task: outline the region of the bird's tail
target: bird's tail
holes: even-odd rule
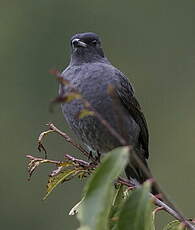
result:
[[[145,167],[146,170],[142,169],[135,161],[136,160],[131,160],[129,164],[126,166],[125,171],[126,175],[129,180],[137,181],[140,184],[144,183],[145,181],[149,179],[153,179],[151,172],[148,166],[147,161],[145,158],[143,159],[144,158],[140,159]],[[156,196],[156,195],[160,194],[160,193],[154,184],[152,184],[151,191],[152,194]]]

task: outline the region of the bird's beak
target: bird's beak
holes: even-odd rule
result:
[[[76,47],[74,48],[79,47],[83,47],[83,48],[87,47],[87,44],[83,42],[79,39],[76,39],[76,38],[72,40],[72,43],[73,47]]]

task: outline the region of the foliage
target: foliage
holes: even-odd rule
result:
[[[171,222],[167,224],[168,225],[164,227],[163,230],[187,230],[187,227],[186,229],[184,224],[179,222],[180,221],[175,220]]]
[[[79,230],[155,230],[152,208],[152,200],[150,194],[150,181],[146,181],[143,185],[133,190],[129,189],[125,190],[124,185],[119,183],[116,180],[120,175],[128,161],[129,151],[129,147],[119,147],[106,155],[99,166],[94,171],[95,167],[94,164],[88,164],[84,161],[72,157],[68,155],[65,156],[65,161],[56,161],[28,156],[30,160],[29,165],[29,172],[30,176],[39,165],[47,163],[54,164],[58,167],[50,173],[47,188],[47,192],[44,198],[45,200],[50,195],[51,191],[60,184],[77,176],[82,178],[88,175],[92,174],[89,179],[85,187],[82,200],[72,208],[69,214],[74,216],[76,213],[80,224]],[[185,226],[178,221],[173,221],[163,228],[163,230],[185,230]]]
[[[111,208],[114,195],[113,185],[113,181],[119,176],[126,164],[128,159],[128,154],[129,150],[128,147],[122,147],[116,149],[108,154],[105,158],[101,165],[97,169],[90,179],[85,188],[85,197],[81,205],[80,213],[79,211],[78,215],[81,225],[81,229],[85,227],[92,229],[100,229],[104,230],[108,229],[109,215]]]

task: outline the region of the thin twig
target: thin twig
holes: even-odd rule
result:
[[[189,229],[194,230],[195,228],[189,221],[179,215],[178,212],[173,209],[162,201],[157,198],[157,197],[150,193],[151,198],[155,205],[156,205],[168,213],[176,219],[182,223]],[[136,186],[131,183],[126,179],[119,177],[118,181],[119,183],[131,188],[134,186],[135,188]]]
[[[79,159],[76,158],[68,154],[67,153],[64,157],[66,158],[64,159],[67,159],[73,162],[78,164],[80,166],[86,167],[90,167],[93,168],[97,166],[92,163]]]
[[[29,174],[28,181],[30,181],[32,175],[35,170],[40,164],[45,163],[51,163],[57,165],[57,166],[61,164],[63,162],[59,161],[51,160],[40,158],[34,157],[30,155],[26,155],[27,158],[31,160],[30,161],[28,165],[28,172]]]
[[[47,159],[47,153],[46,149],[42,143],[43,140],[45,136],[46,136],[50,133],[54,131],[52,130],[48,130],[43,132],[39,135],[38,140],[38,150],[41,152],[43,150],[45,154],[45,159]]]
[[[34,157],[30,155],[27,155],[25,156],[31,160],[42,161],[43,162],[44,161],[45,163],[49,162],[47,163],[52,163],[58,165],[63,162],[61,161],[51,160],[40,158]]]
[[[81,152],[87,157],[93,160],[94,162],[95,160],[95,158],[80,145],[78,144],[73,140],[64,132],[63,132],[60,130],[55,126],[54,125],[53,123],[49,123],[48,125],[50,129],[62,136],[66,141],[76,148]]]

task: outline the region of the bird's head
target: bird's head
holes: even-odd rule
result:
[[[105,57],[102,49],[101,46],[101,42],[99,37],[97,34],[90,32],[88,32],[86,33],[75,34],[71,39],[72,57],[72,61],[86,62],[92,62],[97,61]]]

